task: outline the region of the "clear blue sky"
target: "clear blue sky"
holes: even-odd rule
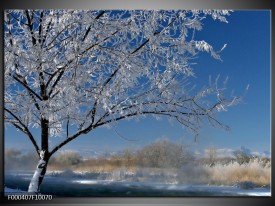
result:
[[[208,83],[208,78],[210,74],[213,78],[220,74],[222,78],[229,77],[228,88],[228,92],[234,90],[236,94],[242,94],[248,84],[250,85],[248,93],[246,95],[243,103],[233,107],[227,112],[218,114],[218,119],[230,126],[231,132],[205,125],[202,129],[197,142],[194,142],[194,136],[184,130],[182,126],[175,122],[171,123],[163,117],[160,121],[150,117],[138,121],[134,120],[125,120],[118,122],[115,126],[116,130],[124,137],[130,139],[134,139],[137,141],[127,141],[117,135],[114,129],[98,128],[89,134],[81,136],[67,145],[62,149],[72,149],[82,151],[86,150],[107,151],[111,151],[120,150],[126,147],[133,148],[137,148],[161,138],[168,138],[175,142],[184,143],[195,149],[202,150],[207,147],[212,146],[219,148],[223,148],[238,149],[243,146],[253,151],[270,151],[271,131],[270,86],[271,82],[270,45],[270,11],[235,11],[227,18],[229,22],[228,24],[206,19],[202,31],[196,33],[196,40],[204,40],[213,45],[216,50],[221,49],[226,42],[227,47],[221,54],[222,62],[212,58],[207,54],[203,54],[199,56],[194,67],[197,78],[193,80],[199,87]],[[15,131],[10,125],[5,131],[5,146],[19,148],[32,148],[30,141],[21,133]],[[53,138],[51,144],[56,144]]]

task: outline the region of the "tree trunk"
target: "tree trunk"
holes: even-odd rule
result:
[[[39,151],[40,155],[40,159],[37,166],[33,176],[29,185],[28,192],[37,193],[41,192],[40,191],[40,186],[44,178],[45,173],[46,173],[48,161],[49,161],[50,157],[48,150],[48,143],[49,131],[48,123],[49,125],[49,120],[42,118],[41,121],[41,149],[43,149]]]
[[[50,159],[44,157],[44,153],[42,152],[40,152],[40,154],[43,153],[43,155],[40,155],[41,159],[39,161],[36,169],[29,185],[28,192],[37,193],[41,192],[40,191],[40,186],[42,182],[47,169],[48,160]]]

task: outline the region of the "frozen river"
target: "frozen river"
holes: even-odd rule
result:
[[[79,197],[156,197],[167,196],[176,197],[209,196],[271,196],[270,188],[264,188],[242,189],[236,186],[225,186],[203,185],[195,184],[197,185],[171,183],[149,182],[119,180],[101,179],[82,177],[58,176],[46,175],[41,188],[41,192],[45,194],[50,194],[56,196]],[[11,191],[8,189],[14,189],[23,191],[27,191],[28,186],[32,174],[28,174],[5,174],[5,184],[6,192]]]

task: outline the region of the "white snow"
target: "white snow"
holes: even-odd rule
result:
[[[104,184],[106,181],[106,183],[110,183],[112,181],[102,180],[74,180],[71,182],[82,184],[92,184],[90,185],[95,184]]]

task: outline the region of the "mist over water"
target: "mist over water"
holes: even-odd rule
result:
[[[215,149],[209,150],[209,158],[202,157],[196,158],[190,152],[180,145],[176,145],[165,140],[144,147],[139,151],[124,150],[122,153],[105,156],[83,158],[80,154],[74,151],[64,151],[53,156],[49,163],[47,172],[41,186],[41,192],[58,196],[81,196],[85,197],[96,196],[193,196],[229,196],[250,195],[271,196],[270,184],[271,174],[271,158],[255,158],[244,153],[238,152],[239,158],[226,157],[220,158],[215,157]],[[34,153],[23,153],[14,149],[6,149],[5,154],[5,187],[12,189],[19,189],[26,192],[38,160]]]

